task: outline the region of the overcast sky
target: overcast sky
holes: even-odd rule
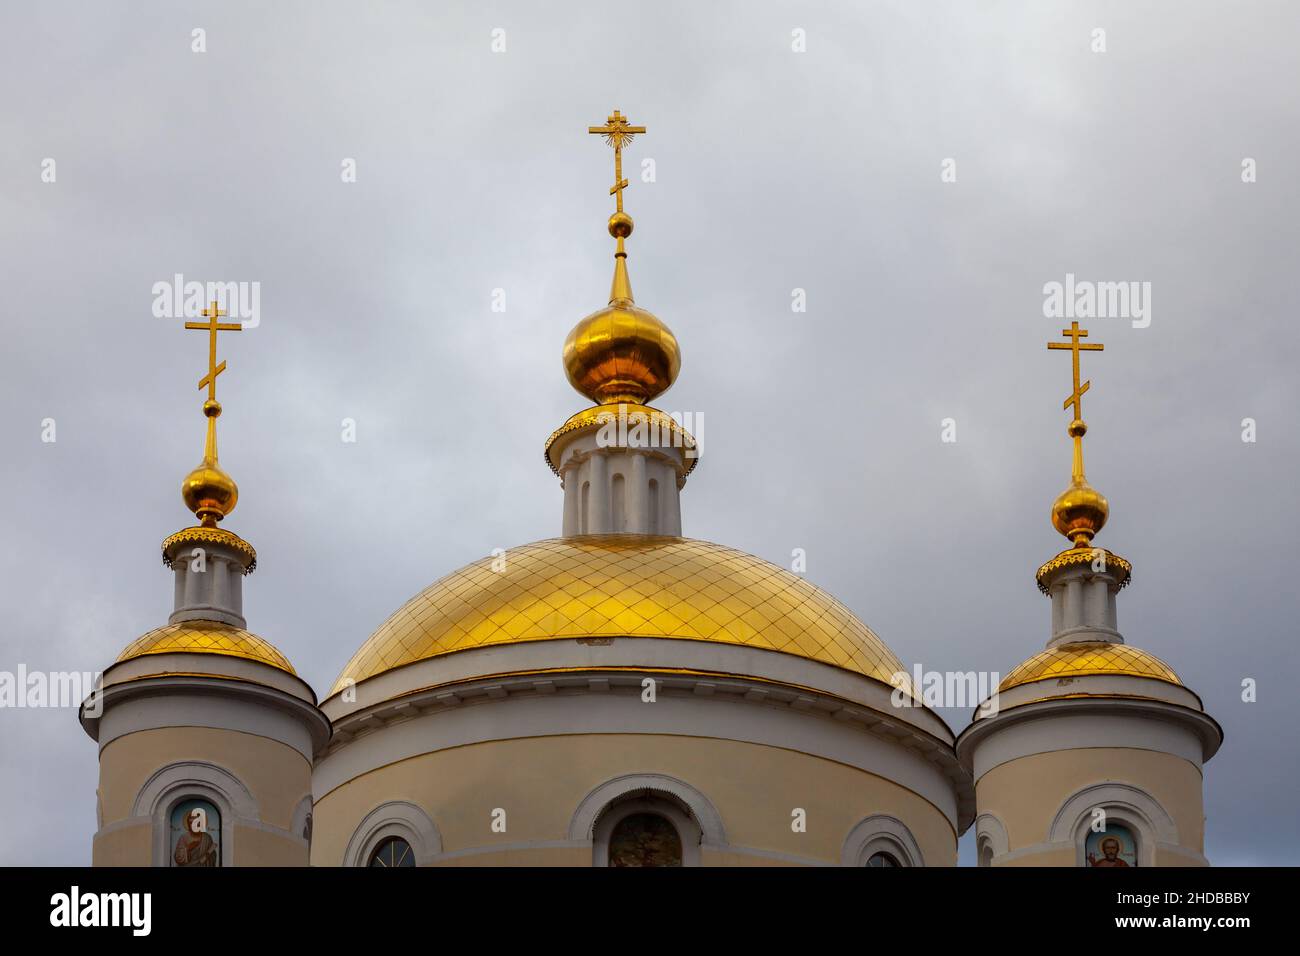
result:
[[[540,456],[545,437],[586,402],[566,384],[559,354],[567,330],[608,296],[611,151],[585,131],[616,107],[650,130],[628,150],[631,276],[637,299],[674,329],[683,350],[682,376],[657,405],[704,416],[704,458],[683,493],[683,531],[789,565],[792,548],[806,549],[808,578],[841,598],[910,665],[1006,673],[1049,639],[1049,605],[1033,585],[1034,570],[1063,547],[1047,511],[1069,479],[1068,356],[1044,349],[1064,325],[1043,315],[1043,284],[1066,279],[1150,282],[1150,325],[1110,317],[1086,323],[1106,352],[1085,356],[1088,476],[1113,508],[1100,541],[1136,566],[1118,609],[1127,640],[1169,661],[1225,728],[1226,745],[1206,769],[1207,855],[1217,864],[1298,863],[1296,684],[1297,388],[1297,8],[1284,3],[625,3],[348,4],[6,3],[0,27],[0,243],[4,370],[0,378],[0,670],[98,670],[170,613],[172,586],[158,543],[188,522],[178,485],[202,455],[204,338],[152,313],[154,283],[172,278],[260,282],[260,325],[223,342],[221,461],[240,484],[240,505],[225,525],[257,546],[258,570],[244,585],[247,617],[323,695],[353,651],[395,608],[434,579],[493,550],[560,534],[562,491]],[[96,750],[70,709],[0,710],[0,863],[87,863],[95,826]],[[1244,678],[1258,679],[1258,702],[1240,700]],[[341,419],[356,420],[357,442],[340,441]],[[941,442],[942,419],[955,419],[957,442]],[[1242,419],[1257,421],[1257,441],[1242,442]],[[192,52],[194,28],[206,30],[206,53]],[[807,312],[791,311],[795,288],[806,290]]]

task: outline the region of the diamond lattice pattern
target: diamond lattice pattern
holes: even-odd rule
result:
[[[1105,642],[1080,642],[1049,649],[1022,663],[1003,680],[999,689],[1004,691],[1016,686],[1038,680],[1087,675],[1125,675],[1155,678],[1176,684],[1181,683],[1175,672],[1164,662],[1153,655],[1129,645]]]
[[[603,535],[545,540],[508,550],[493,571],[494,558],[485,558],[435,582],[404,605],[373,634],[344,669],[331,693],[339,691],[345,679],[360,681],[395,667],[459,650],[517,642],[586,637],[648,637],[719,642],[781,651],[861,673],[886,682],[904,668],[883,642],[836,599],[791,572],[744,552],[698,540],[634,535]]]
[[[208,653],[243,658],[267,664],[291,674],[296,674],[289,661],[273,646],[261,637],[240,628],[216,622],[202,621],[189,621],[158,628],[145,634],[130,644],[118,657],[118,662],[150,654],[173,653]]]

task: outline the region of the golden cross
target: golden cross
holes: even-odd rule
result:
[[[1088,336],[1087,329],[1080,329],[1077,321],[1072,321],[1071,328],[1062,330],[1061,334],[1070,338],[1070,343],[1054,342],[1047,343],[1048,350],[1072,350],[1073,380],[1073,393],[1063,402],[1063,410],[1074,404],[1074,420],[1081,420],[1081,401],[1083,394],[1090,389],[1090,380],[1080,384],[1080,364],[1079,355],[1080,351],[1100,351],[1104,349],[1103,344],[1083,344],[1079,340]]]
[[[622,192],[629,184],[622,176],[621,153],[623,147],[631,142],[636,134],[645,134],[646,128],[642,126],[628,126],[628,119],[616,109],[607,119],[606,125],[601,127],[589,127],[589,133],[602,135],[606,143],[614,148],[616,182],[610,189],[610,194],[615,195],[617,212],[623,212],[623,199]]]
[[[216,361],[217,335],[218,331],[242,331],[242,325],[238,323],[219,323],[218,319],[228,314],[218,307],[218,302],[214,300],[209,308],[202,311],[201,315],[208,318],[208,322],[185,322],[185,329],[204,330],[209,331],[209,361],[207,374],[199,380],[198,388],[208,387],[208,401],[216,401],[216,377],[227,368],[224,360],[218,365]]]

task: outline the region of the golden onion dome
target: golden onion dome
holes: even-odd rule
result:
[[[581,320],[569,333],[564,344],[563,359],[567,377],[575,389],[598,404],[645,404],[671,387],[680,369],[680,350],[673,333],[652,313],[636,306],[628,299],[614,302]]]
[[[713,642],[778,651],[841,668],[887,683],[905,668],[883,641],[831,595],[785,569],[744,552],[700,540],[641,535],[600,535],[548,539],[508,550],[503,566],[490,556],[438,580],[410,600],[374,632],[344,668],[330,693],[398,667],[463,650],[538,641],[614,637],[634,637]]]
[[[1051,512],[1052,523],[1058,532],[1072,541],[1076,548],[1088,548],[1092,540],[1105,524],[1108,516],[1109,508],[1107,499],[1082,478],[1078,478],[1054,501]]]
[[[680,370],[681,360],[678,342],[669,328],[652,313],[634,304],[626,267],[626,255],[616,255],[615,273],[608,305],[583,319],[569,333],[563,346],[563,361],[568,379],[576,390],[598,404],[645,404],[671,387]],[[623,213],[629,225],[632,220]]]
[[[217,463],[204,462],[190,472],[183,481],[181,493],[186,506],[202,520],[220,520],[233,510],[238,500],[238,489],[236,483]]]
[[[1064,644],[1045,650],[1016,667],[999,685],[999,692],[1036,681],[1066,679],[1094,675],[1116,675],[1151,678],[1182,686],[1182,682],[1170,666],[1152,654],[1126,644],[1093,641]]]
[[[287,658],[265,639],[239,627],[212,621],[193,620],[167,625],[148,632],[128,645],[117,658],[117,663],[149,655],[176,653],[201,654],[212,654],[245,659],[265,664],[296,676],[296,672]]]

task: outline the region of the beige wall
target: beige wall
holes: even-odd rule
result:
[[[244,784],[258,806],[261,823],[287,832],[299,802],[310,793],[310,765],[297,750],[265,737],[210,728],[182,727],[139,731],[113,740],[101,751],[99,788],[105,829],[127,820],[140,789],[157,770],[176,762],[206,761],[224,768]],[[234,846],[236,865],[304,865],[307,861],[302,843],[270,830],[235,824]],[[142,820],[139,824],[127,824],[95,836],[93,855],[94,865],[146,866],[151,864],[152,828]]]
[[[146,867],[152,865],[152,835],[150,823],[143,822],[104,833],[96,833],[92,842],[92,865],[97,867],[102,866],[133,866]]]
[[[1119,748],[1083,748],[1036,754],[1003,763],[987,773],[976,783],[979,812],[994,814],[1006,829],[1010,853],[1038,846],[1041,850],[1007,860],[1003,865],[1051,866],[1077,866],[1077,850],[1073,847],[1047,846],[1049,830],[1056,813],[1071,796],[1089,785],[1112,782],[1132,785],[1148,793],[1173,818],[1181,845],[1188,853],[1155,849],[1155,865],[1187,866],[1204,849],[1203,777],[1199,768],[1183,758],[1155,751]]]
[[[768,864],[775,860],[736,851],[741,848],[838,864],[845,838],[855,824],[874,813],[895,816],[909,827],[928,865],[955,865],[957,837],[940,810],[902,786],[860,770],[809,755],[751,743],[697,737],[607,734],[539,737],[474,744],[403,760],[363,775],[317,798],[312,859],[314,865],[341,865],[349,839],[367,813],[384,802],[404,799],[421,807],[438,826],[445,854],[481,848],[489,853],[452,857],[456,865],[505,864],[590,865],[591,851],[584,847],[519,848],[515,844],[566,840],[573,813],[592,789],[613,778],[638,772],[673,776],[702,792],[720,812],[730,850],[703,854],[704,864]],[[791,811],[798,806],[807,810],[807,833],[791,832]],[[507,833],[493,833],[490,828],[493,809],[507,810]],[[494,845],[513,847],[490,853]]]

